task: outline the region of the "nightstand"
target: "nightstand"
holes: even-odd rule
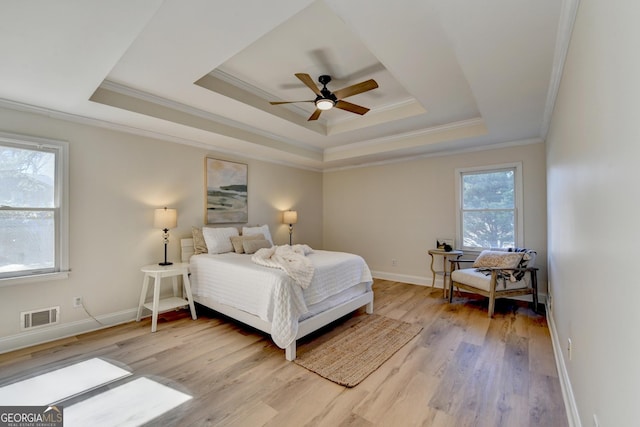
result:
[[[163,266],[156,264],[148,265],[141,268],[141,270],[144,274],[142,289],[137,314],[136,321],[140,321],[143,308],[151,309],[152,315],[152,325],[151,332],[156,332],[158,313],[181,307],[188,305],[193,319],[197,319],[195,308],[191,291],[189,278],[188,263],[177,263],[167,266]],[[162,279],[172,277],[173,291],[173,297],[160,299],[160,295]],[[149,283],[152,277],[154,281],[153,299],[149,302],[145,302]],[[184,292],[186,299],[178,296],[178,276],[182,276],[183,282]]]
[[[431,287],[433,288],[435,284],[436,275],[443,275],[443,295],[445,299],[447,296],[447,277],[450,276],[450,272],[447,268],[447,261],[449,257],[455,257],[455,259],[459,259],[463,254],[463,252],[459,250],[446,251],[439,249],[432,249],[427,251],[431,257],[431,261],[430,268],[432,272],[432,283]],[[434,269],[434,260],[435,256],[443,256],[443,271],[438,271]]]

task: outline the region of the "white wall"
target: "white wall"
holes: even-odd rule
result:
[[[524,217],[524,246],[539,251],[541,293],[546,292],[546,228],[545,149],[542,143],[418,159],[410,161],[324,173],[324,244],[327,249],[358,253],[365,258],[377,277],[387,277],[411,283],[431,283],[428,249],[435,247],[436,239],[443,237],[454,238],[456,233],[455,170],[459,168],[500,164],[521,161],[523,165]],[[392,265],[392,259],[397,260],[397,267]]]
[[[82,310],[72,308],[72,297],[81,295],[90,313],[108,323],[134,318],[142,280],[141,266],[157,262],[164,258],[161,231],[152,228],[154,208],[166,206],[178,209],[178,228],[170,231],[169,260],[179,260],[179,237],[190,237],[192,225],[204,225],[204,159],[206,155],[248,164],[249,194],[249,224],[269,224],[276,245],[288,242],[288,226],[281,224],[281,212],[290,208],[299,210],[299,222],[295,227],[294,240],[322,247],[322,177],[320,173],[226,155],[202,149],[54,119],[35,114],[0,109],[0,131],[70,141],[70,271],[69,279],[0,287],[0,352],[13,347],[91,329],[97,326]],[[19,312],[57,305],[61,307],[61,325],[41,329],[35,334],[19,333]]]
[[[637,189],[640,182],[640,126],[638,101],[640,97],[640,56],[638,52],[640,3],[635,0],[598,1],[581,0],[547,141],[549,274],[553,303],[552,315],[564,364],[573,393],[581,425],[592,426],[595,413],[601,426],[638,426],[638,404],[640,400],[640,343],[638,331],[640,324],[640,286],[635,270],[638,263],[635,250],[640,240],[640,200]],[[572,361],[568,358],[567,341],[572,340]]]

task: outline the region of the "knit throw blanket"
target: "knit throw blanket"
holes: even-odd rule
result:
[[[270,248],[263,248],[258,250],[251,258],[254,263],[268,267],[281,269],[303,289],[307,289],[311,283],[314,273],[314,267],[312,263],[306,255],[314,251],[307,245],[283,245],[281,246],[274,246]]]

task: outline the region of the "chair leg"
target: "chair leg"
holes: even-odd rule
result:
[[[495,296],[492,296],[490,297],[489,298],[488,317],[492,318],[494,314],[495,304]]]
[[[454,283],[452,279],[450,279],[449,284],[449,296],[448,294],[449,303],[452,303],[453,293],[454,287]]]
[[[533,308],[535,313],[538,313],[538,293],[537,278],[537,274],[535,270],[534,269],[531,273],[532,284],[533,292],[533,303],[534,307]]]
[[[494,271],[492,271],[492,275],[489,290],[489,300],[488,315],[491,319],[493,317],[495,308],[496,282],[497,284],[497,273],[494,269]]]

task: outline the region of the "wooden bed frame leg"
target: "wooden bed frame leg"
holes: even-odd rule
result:
[[[287,361],[291,361],[295,360],[296,356],[296,341],[294,340],[285,350],[285,357]]]

